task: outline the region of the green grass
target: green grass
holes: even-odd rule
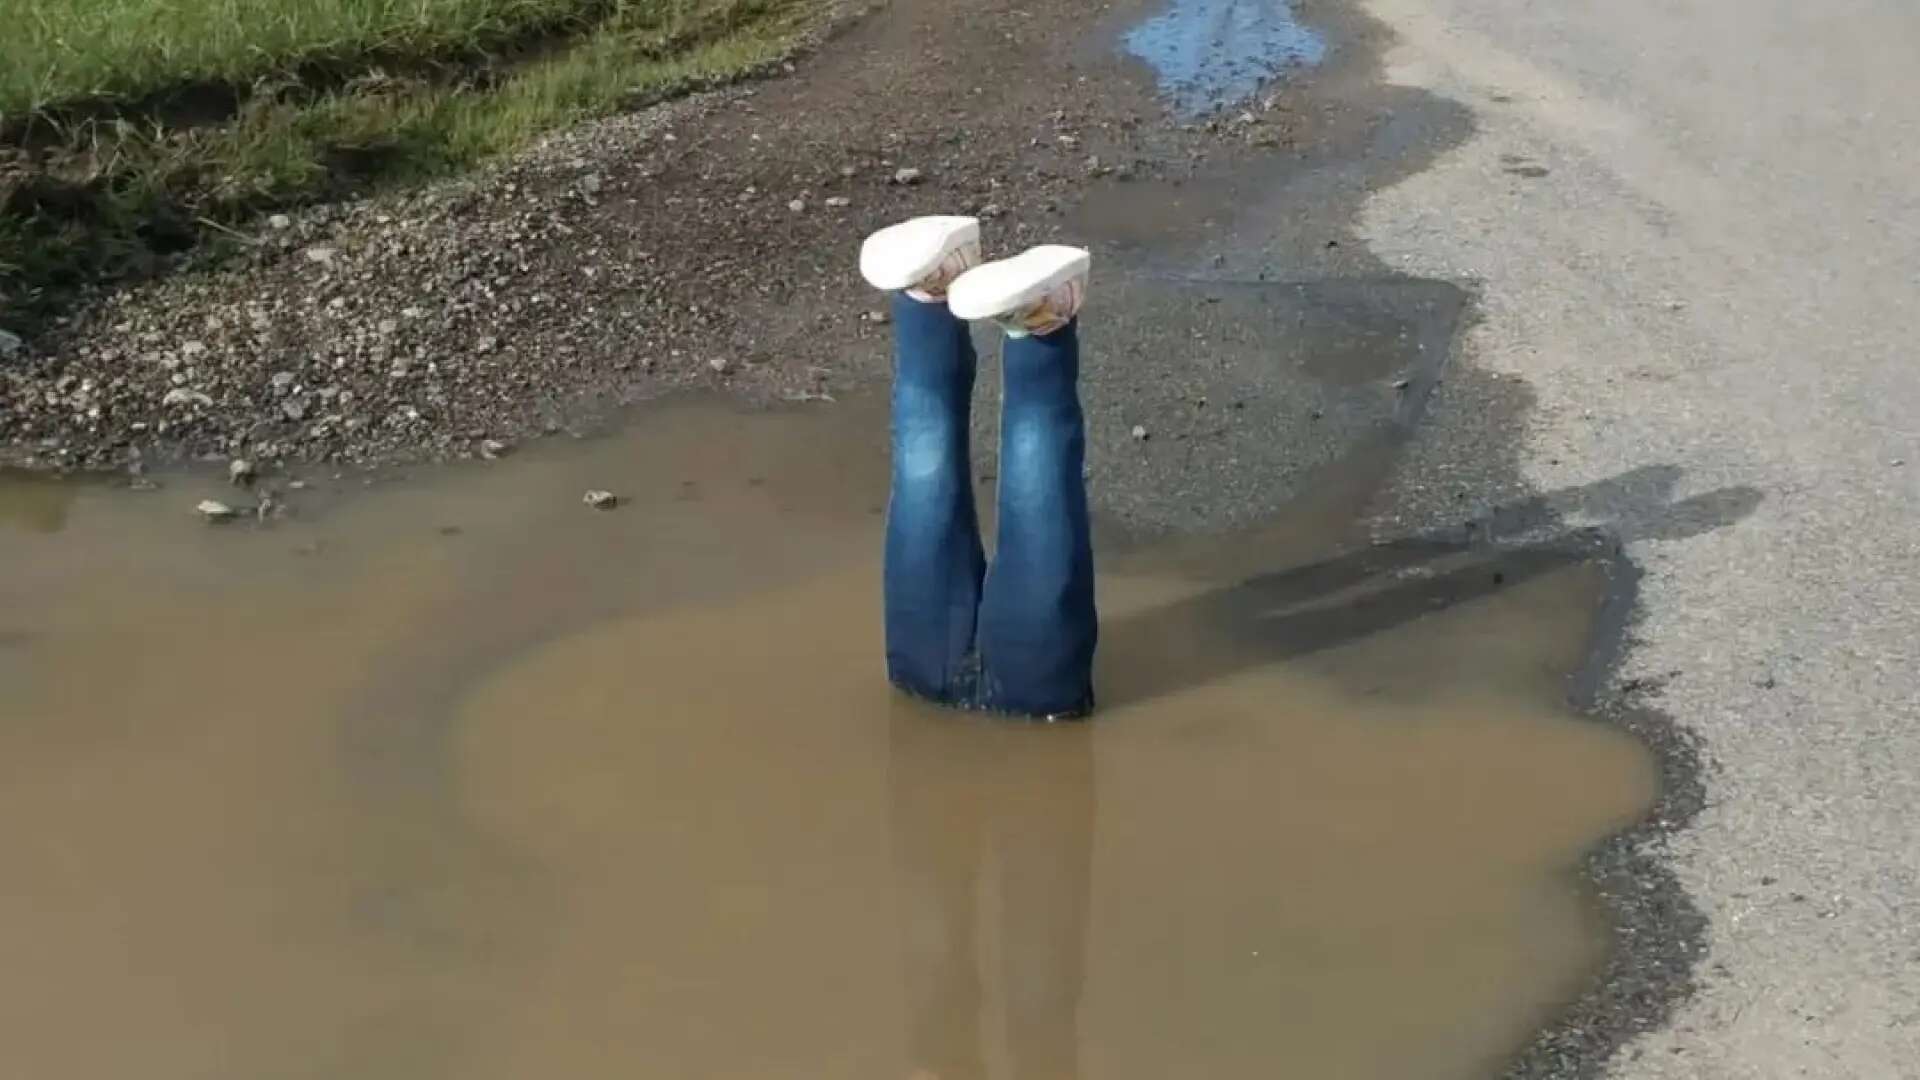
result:
[[[270,69],[378,55],[417,56],[452,53],[597,22],[602,14],[613,11],[616,21],[670,23],[698,4],[599,2],[595,0],[11,0],[7,17],[8,33],[0,39],[0,114],[11,115],[90,98],[141,96],[185,82],[245,82]]]
[[[293,206],[342,191],[455,171],[516,148],[544,131],[738,75],[779,56],[820,8],[821,0],[14,0],[0,48],[0,125],[12,142],[0,141],[0,322],[45,312],[75,286],[145,269],[159,252],[179,249],[270,208]],[[220,107],[214,115],[187,115],[181,101],[211,88]]]

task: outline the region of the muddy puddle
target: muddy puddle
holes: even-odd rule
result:
[[[291,520],[206,527],[188,509],[216,484],[175,475],[158,492],[0,481],[0,800],[8,864],[0,886],[0,1038],[13,1073],[43,1080],[500,1077],[1326,1077],[1427,1079],[1488,1076],[1581,987],[1603,956],[1607,928],[1578,874],[1583,851],[1649,804],[1653,773],[1637,743],[1567,711],[1565,681],[1586,647],[1604,576],[1576,557],[1499,562],[1418,542],[1277,565],[1252,581],[1143,548],[1108,560],[1101,715],[1088,725],[1013,728],[953,717],[895,699],[880,682],[876,561],[884,477],[882,417],[860,404],[752,416],[694,401],[645,413],[622,437],[539,448],[496,463],[365,482],[311,475]],[[613,489],[624,502],[606,513],[580,505],[585,488]]]

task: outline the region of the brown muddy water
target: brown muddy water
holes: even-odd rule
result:
[[[384,479],[310,477],[289,520],[207,527],[189,509],[215,481],[174,475],[159,492],[0,481],[0,970],[0,1038],[10,1074],[42,1080],[499,1077],[1127,1078],[1289,1076],[1428,1080],[1488,1076],[1585,983],[1604,955],[1606,920],[1578,874],[1584,850],[1637,817],[1654,796],[1651,764],[1636,742],[1568,712],[1564,680],[1586,649],[1603,576],[1578,560],[1542,564],[1495,589],[1435,590],[1458,569],[1443,556],[1285,564],[1251,585],[1148,549],[1107,560],[1101,714],[1082,726],[998,726],[899,701],[880,679],[876,566],[885,466],[880,418],[853,405],[749,416],[700,401],[649,412],[623,436],[536,449],[499,462]],[[623,496],[608,513],[580,505],[587,487]]]

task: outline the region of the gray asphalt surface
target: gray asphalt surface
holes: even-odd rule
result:
[[[1574,489],[1655,466],[1674,479],[1674,499],[1725,487],[1758,490],[1750,515],[1684,536],[1635,536],[1631,494],[1562,508],[1570,520],[1609,518],[1628,535],[1627,554],[1646,571],[1621,678],[1661,687],[1653,704],[1704,740],[1706,806],[1657,852],[1706,920],[1706,952],[1691,972],[1697,987],[1667,1023],[1628,1042],[1606,1068],[1625,1078],[1920,1078],[1920,488],[1920,379],[1907,322],[1920,286],[1920,11],[1901,1],[1546,4],[1517,0],[1367,0],[1394,40],[1382,53],[1388,81],[1470,109],[1474,130],[1420,171],[1364,200],[1354,228],[1377,259],[1403,273],[1479,284],[1478,314],[1413,452],[1393,481],[1395,529],[1457,515],[1459,493],[1498,498],[1478,473],[1517,442],[1517,478],[1541,492]]]

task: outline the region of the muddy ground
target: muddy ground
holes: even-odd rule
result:
[[[1399,455],[1422,452],[1417,422],[1453,425],[1475,451],[1427,499],[1459,506],[1449,543],[1569,541],[1560,521],[1579,511],[1673,519],[1677,536],[1730,523],[1747,506],[1738,493],[1673,510],[1674,476],[1625,475],[1604,489],[1538,495],[1520,481],[1518,433],[1533,399],[1525,384],[1483,375],[1451,350],[1472,310],[1471,283],[1408,278],[1373,258],[1353,233],[1363,199],[1471,136],[1474,120],[1459,104],[1381,82],[1379,27],[1330,3],[1302,9],[1332,44],[1322,69],[1202,121],[1170,115],[1145,68],[1118,57],[1117,40],[1152,8],[1072,2],[948,6],[905,0],[852,23],[782,77],[579,130],[497,170],[454,185],[262,223],[255,247],[222,271],[133,288],[81,313],[1,368],[0,434],[14,460],[41,468],[116,468],[177,458],[242,456],[300,473],[320,463],[374,464],[481,455],[551,433],[594,430],[619,405],[692,386],[719,386],[752,399],[822,401],[872,386],[884,372],[886,331],[851,259],[863,233],[912,213],[979,212],[1000,250],[1060,237],[1093,247],[1098,275],[1089,324],[1096,364],[1087,389],[1096,499],[1113,532],[1225,531],[1274,566],[1405,534],[1399,511],[1379,494]],[[1699,806],[1698,763],[1687,738],[1655,714],[1602,700],[1632,614],[1633,568],[1610,559],[1615,591],[1576,697],[1636,730],[1660,752],[1664,799],[1646,826],[1599,852],[1591,868],[1616,917],[1614,961],[1594,990],[1515,1061],[1513,1077],[1593,1077],[1627,1036],[1661,1022],[1690,983],[1703,925],[1650,850]],[[1289,525],[1247,534],[1285,508]]]

